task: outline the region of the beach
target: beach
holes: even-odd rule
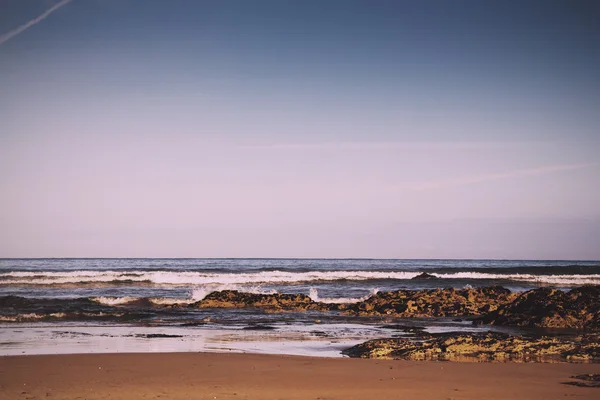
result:
[[[600,399],[600,113],[600,1],[448,1],[102,0],[0,0],[0,400],[297,399],[325,400],[384,399]]]
[[[395,360],[342,359],[246,354],[184,353],[164,353],[160,354],[120,354],[13,356],[0,357],[0,399],[187,399],[428,399],[561,399],[567,398],[590,399],[597,398],[600,388],[571,386],[564,382],[578,382],[570,376],[600,372],[600,364],[544,364],[417,362]]]

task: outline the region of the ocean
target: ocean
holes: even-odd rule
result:
[[[342,349],[369,339],[391,336],[387,325],[392,321],[379,318],[348,316],[341,313],[313,311],[275,313],[260,309],[246,308],[201,309],[186,306],[202,299],[210,292],[224,290],[269,294],[280,293],[309,295],[312,300],[327,303],[350,303],[364,300],[378,292],[402,289],[466,288],[499,285],[514,291],[523,291],[544,286],[566,289],[587,284],[600,284],[600,261],[444,260],[318,259],[0,259],[0,354],[177,351],[225,351],[340,356]],[[468,322],[440,318],[426,321],[407,320],[402,323],[423,325],[431,332],[459,330],[467,331],[503,328],[475,327]],[[414,279],[423,273],[429,274],[428,279]]]

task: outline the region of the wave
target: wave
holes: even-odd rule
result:
[[[556,285],[581,286],[581,285],[592,284],[596,285],[600,284],[600,274],[588,275],[545,275],[523,274],[496,274],[476,272],[458,272],[446,274],[433,273],[433,275],[441,279],[479,280],[504,280]]]
[[[188,298],[113,296],[106,296],[67,298],[62,299],[12,296],[0,296],[0,309],[8,314],[0,314],[0,323],[22,322],[57,321],[111,320],[116,321],[138,321],[159,316],[181,317],[188,306],[203,299],[211,293],[227,290],[235,290],[246,293],[271,295],[278,294],[276,290],[264,288],[260,286],[236,285],[210,285],[192,290]],[[341,304],[354,303],[366,300],[377,293],[379,289],[372,289],[368,295],[357,298],[335,298],[319,297],[317,290],[313,288],[310,292],[310,297],[314,302]]]
[[[595,275],[600,274],[600,265],[584,265],[570,264],[572,265],[548,266],[533,266],[529,265],[515,266],[505,266],[499,267],[495,266],[485,267],[469,267],[471,266],[451,267],[417,268],[421,272],[447,273],[464,272],[475,272],[497,274],[521,274],[544,275]]]
[[[104,321],[109,320],[125,321],[132,320],[139,320],[150,317],[146,314],[139,314],[123,312],[101,312],[97,313],[89,312],[51,312],[47,313],[33,312],[27,312],[10,315],[0,315],[0,322],[28,322],[51,321],[65,320],[70,321],[100,320]]]
[[[157,298],[141,297],[134,297],[126,296],[122,297],[108,296],[100,296],[88,298],[93,302],[107,306],[162,306],[185,305],[191,304],[197,301],[193,299],[171,298],[161,297]]]
[[[235,290],[247,293],[258,294],[277,294],[278,292],[272,289],[265,289],[260,286],[234,285],[227,284],[227,285],[210,284],[202,287],[194,288],[191,292],[189,298],[153,297],[134,297],[126,296],[122,297],[104,296],[93,297],[88,300],[104,305],[110,306],[129,305],[154,305],[159,306],[188,305],[197,302],[205,298],[208,294],[225,290]]]
[[[156,271],[100,271],[38,272],[12,272],[0,273],[0,285],[52,285],[86,283],[98,283],[111,284],[125,281],[134,282],[147,282],[157,285],[177,285],[181,286],[200,285],[222,285],[272,283],[287,283],[321,281],[352,280],[393,279],[410,279],[416,276],[417,272],[348,271],[327,271],[291,272],[276,270],[247,273],[223,273]]]
[[[361,297],[353,298],[338,298],[320,297],[316,288],[311,288],[309,291],[309,296],[314,302],[318,302],[330,304],[349,304],[358,303],[366,300],[377,294],[380,290],[377,288],[373,289],[366,295]]]
[[[234,290],[254,294],[264,294],[268,295],[277,294],[279,291],[272,289],[266,289],[259,285],[218,284],[209,284],[201,287],[193,288],[191,296],[191,302],[195,302],[199,301],[203,299],[208,295],[213,292],[217,292],[227,290]]]
[[[420,271],[344,271],[340,270],[330,271],[294,272],[276,270],[247,273],[223,273],[159,271],[130,271],[80,271],[58,272],[52,271],[20,272],[6,272],[0,273],[0,286],[13,285],[51,286],[85,284],[117,285],[126,283],[137,284],[148,284],[162,286],[198,286],[205,290],[213,291],[215,286],[259,284],[288,284],[312,282],[342,281],[393,280],[411,280],[419,275]],[[600,274],[566,274],[558,275],[501,273],[480,272],[428,272],[438,279],[483,280],[502,280],[564,285],[600,284]]]
[[[89,299],[92,301],[109,306],[120,305],[131,303],[140,300],[140,298],[132,297],[120,297],[102,296],[97,297],[93,297]]]
[[[30,322],[39,321],[45,319],[64,319],[67,315],[66,313],[58,312],[56,313],[42,314],[34,313],[30,313],[11,315],[0,315],[0,322]]]

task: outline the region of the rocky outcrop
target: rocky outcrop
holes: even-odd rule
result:
[[[219,308],[259,307],[275,311],[284,311],[288,310],[299,311],[311,310],[326,311],[342,311],[348,315],[371,316],[424,317],[477,316],[493,310],[517,297],[507,289],[500,287],[455,290],[454,288],[415,291],[407,290],[379,293],[364,301],[352,304],[338,304],[315,302],[309,296],[301,294],[255,294],[229,290],[210,293],[203,299],[191,305],[191,307],[208,308],[214,307]]]
[[[583,329],[590,331],[600,331],[600,285],[594,286],[577,287],[567,292],[550,288],[541,288],[518,294],[499,286],[463,289],[402,290],[378,293],[367,299],[354,303],[335,303],[315,301],[305,294],[257,294],[228,290],[211,293],[201,300],[191,304],[161,304],[150,298],[142,298],[113,303],[110,298],[51,299],[10,296],[0,296],[0,320],[7,322],[31,320],[104,318],[108,316],[135,319],[145,318],[174,309],[191,308],[234,308],[257,307],[269,312],[300,311],[340,312],[347,315],[392,318],[434,317],[471,318],[474,324],[485,324],[539,328],[560,328]]]
[[[191,307],[206,308],[232,308],[255,307],[267,309],[273,311],[302,311],[311,310],[328,311],[337,309],[336,304],[329,304],[314,302],[309,296],[301,294],[257,294],[241,292],[233,290],[223,290],[225,291],[212,292],[203,299],[190,305]]]
[[[495,310],[499,307],[510,302],[517,297],[509,290],[499,286],[481,288],[465,289],[455,289],[451,288],[414,291],[406,290],[380,293],[362,302],[339,307],[348,314],[355,315],[377,315],[407,318],[414,317],[443,317],[466,316],[479,316]]]
[[[564,292],[556,289],[546,288],[531,290],[522,294],[510,303],[505,304],[476,319],[474,323],[481,324],[508,325],[530,327],[600,329],[600,286],[583,286]]]
[[[591,334],[568,338],[564,337],[533,337],[513,336],[489,332],[484,334],[459,334],[425,335],[416,340],[400,338],[371,340],[345,350],[343,354],[357,358],[378,358],[416,360],[455,361],[468,361],[472,362],[489,361],[540,362],[585,362],[600,361],[600,334]]]
[[[190,307],[208,308],[212,307],[227,308],[260,307],[272,312],[285,311],[339,311],[348,315],[361,316],[377,316],[402,318],[425,317],[474,317],[474,324],[486,324],[552,328],[572,328],[593,330],[600,329],[600,286],[583,286],[567,292],[549,288],[541,288],[518,294],[499,286],[481,288],[459,289],[403,290],[379,293],[363,301],[352,304],[336,304],[316,302],[306,295],[300,294],[255,294],[229,290],[211,293],[202,300],[192,304]]]

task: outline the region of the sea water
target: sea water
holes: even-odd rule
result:
[[[0,354],[175,351],[227,351],[330,356],[340,356],[342,349],[370,339],[405,334],[387,329],[385,324],[398,323],[398,319],[348,316],[340,313],[311,311],[274,313],[255,308],[201,309],[188,306],[214,291],[229,289],[252,293],[297,293],[309,295],[313,300],[330,303],[351,303],[365,300],[379,291],[406,289],[460,288],[500,285],[519,292],[547,285],[564,289],[585,284],[600,284],[600,262],[588,261],[444,260],[308,259],[0,259]],[[468,322],[440,318],[431,320],[404,320],[405,324],[420,324],[430,331],[486,331],[491,327],[474,327]],[[412,279],[424,272],[434,277],[426,280]]]

